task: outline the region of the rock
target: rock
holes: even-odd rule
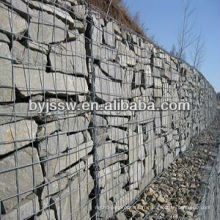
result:
[[[54,210],[50,209],[46,210],[44,210],[41,215],[37,216],[36,215],[36,220],[45,220],[56,219],[55,216]]]
[[[118,50],[117,59],[120,65],[124,67],[128,66],[126,65],[133,66],[136,64],[136,57],[135,53],[131,50],[130,50],[128,46],[119,41],[116,41],[116,47]]]
[[[127,132],[121,129],[115,127],[111,127],[110,129],[109,127],[108,133],[109,139],[119,143],[123,143],[128,144],[128,141]]]
[[[13,197],[2,202],[3,206],[7,213],[13,208],[17,205],[17,197],[16,195],[18,190],[17,185],[19,188],[19,193],[22,194],[18,197],[21,199],[25,198],[27,195],[32,193],[33,188],[39,185],[43,182],[43,175],[40,164],[39,158],[36,149],[32,147],[27,147],[13,154],[6,157],[0,161],[0,184],[1,182],[0,195],[2,199],[4,199],[9,197]],[[21,168],[15,170],[16,167],[25,167]],[[7,170],[12,170],[4,173],[3,172]],[[17,176],[16,174],[17,171]]]
[[[166,202],[163,196],[159,195],[157,199],[157,201],[163,204],[163,203],[167,203]]]
[[[37,124],[33,121],[27,120],[23,120],[15,123],[11,123],[0,126],[0,140],[1,146],[0,151],[0,155],[4,155],[5,154],[16,150],[26,145],[35,141],[37,130]]]
[[[15,12],[1,3],[0,4],[0,8],[1,20],[0,29],[4,32],[11,34],[13,34],[12,33],[16,35],[20,33],[25,31],[27,28],[27,22]],[[12,4],[16,4],[18,3],[14,3]]]
[[[25,119],[30,119],[30,120],[38,116],[38,115],[37,111],[29,111],[29,104],[27,103],[12,103],[14,104],[0,105],[0,125],[2,125],[7,123],[11,123]]]
[[[158,78],[154,77],[153,80],[154,78],[154,88],[162,88],[162,82],[160,78]]]
[[[105,28],[104,26],[104,39],[106,44],[112,47],[115,47],[115,37],[113,27],[113,22],[108,22],[106,26]]]
[[[9,44],[10,42],[10,41],[6,34],[0,32],[0,42],[3,42]]]
[[[84,137],[83,133],[81,132],[77,132],[79,133],[70,134],[72,135],[67,136],[67,142],[69,146],[67,147],[70,149],[76,148],[77,146],[83,143],[85,138]],[[92,140],[90,139],[86,140],[88,141]]]
[[[155,67],[163,68],[163,63],[162,59],[158,58],[153,58],[153,63]]]
[[[111,81],[111,79],[107,77],[103,74],[99,68],[100,67],[95,66],[95,76],[96,74],[95,83],[95,89],[97,97],[105,101],[110,101],[110,102],[122,96],[122,88],[120,83]]]
[[[89,121],[87,117],[79,116],[77,117],[70,117],[63,120],[60,120],[60,127],[61,131],[69,133],[83,131],[87,130],[89,125]]]
[[[162,89],[153,89],[153,96],[155,97],[159,97],[159,98],[163,96]]]
[[[11,9],[11,8],[19,14],[23,16],[24,18],[25,16],[27,20],[33,13],[32,9],[28,7],[28,5],[26,4],[21,0],[12,1],[8,0],[4,0],[4,1],[9,8]]]
[[[107,74],[108,76],[112,78],[112,80],[118,80],[122,81],[122,79],[124,79],[125,72],[120,66],[118,63],[114,63],[109,61],[109,62],[104,61],[100,61],[100,66],[101,70]]]
[[[85,78],[77,77],[70,75],[66,75],[58,73],[47,73],[44,71],[36,69],[25,69],[24,70],[22,66],[15,66],[14,69],[15,86],[23,96],[28,96],[38,94],[42,94],[46,92],[50,93],[51,94],[76,94],[80,93],[84,94],[88,92],[88,86],[86,81]]]
[[[129,162],[131,163],[138,160],[138,159],[143,160],[145,157],[145,152],[143,142],[143,134],[142,127],[140,126],[138,126],[138,133],[134,132],[130,129],[128,131],[128,135],[129,153]]]
[[[64,22],[68,24],[70,29],[73,29],[74,25],[74,21],[73,19],[67,11],[64,12],[63,10],[53,5],[45,4],[41,2],[33,1],[23,0],[27,3],[30,4],[33,8],[38,10],[39,11],[44,11],[55,16]]]
[[[40,11],[34,10],[34,13],[37,15],[32,17],[30,22],[29,29],[29,34],[31,39],[36,42],[40,43],[44,43],[46,44],[59,42],[63,41],[67,38],[68,30],[68,25],[67,25],[53,15],[47,13],[43,11]]]
[[[100,170],[105,168],[106,167],[110,166],[112,164],[122,161],[127,161],[128,159],[128,155],[126,154],[122,154],[123,153],[119,154],[115,154],[114,156],[107,158],[104,160],[100,161],[98,165]]]
[[[75,18],[79,20],[84,20],[86,16],[86,9],[85,5],[75,5],[70,8],[72,9],[74,16],[73,14],[74,18]]]
[[[13,41],[12,49],[13,57],[16,61],[16,63],[24,64],[25,66],[29,66],[33,68],[36,67],[41,67],[39,68],[45,70],[47,65],[47,58],[46,54],[47,52],[46,50],[48,49],[42,49],[44,48],[39,45],[40,44],[35,44],[35,50],[31,50],[31,49],[24,46],[20,43],[17,41]],[[23,65],[22,68],[25,68]],[[27,70],[26,70],[27,72],[29,71]],[[37,47],[37,45],[38,45],[38,48]],[[47,48],[47,46],[45,47]],[[31,70],[30,71],[31,73]]]
[[[120,163],[116,163],[103,169],[99,171],[99,178],[98,176],[99,180],[99,184],[101,184],[98,186],[105,188],[105,187],[108,183],[113,181],[113,179],[118,178],[121,172],[121,170]],[[111,191],[117,186],[113,184],[112,188],[110,188]]]
[[[78,116],[80,117],[71,117],[61,120],[48,123],[44,124],[39,126],[37,135],[38,139],[41,139],[45,138],[56,131],[61,131],[69,134],[70,135],[72,134],[70,133],[84,131],[88,129],[89,122],[88,119],[82,116]],[[75,141],[68,147],[74,146]],[[73,137],[75,136],[71,137],[69,138],[75,138]],[[80,139],[82,138],[81,136]]]
[[[0,61],[1,70],[0,85],[0,102],[9,102],[14,101],[15,96],[14,98],[12,74],[11,58],[11,54],[9,48],[9,47],[6,43],[0,42],[0,56],[5,58],[1,58]],[[0,13],[2,9],[0,3]],[[1,29],[1,25],[0,27]]]
[[[93,141],[89,141],[80,145],[76,148],[72,149],[65,153],[55,155],[54,157],[50,156],[46,157],[50,160],[45,161],[44,163],[46,175],[47,178],[49,179],[55,175],[61,172],[62,172],[78,161],[82,158],[89,154],[93,148]]]
[[[47,137],[46,138],[45,140],[39,143],[39,153],[40,157],[45,157],[49,155],[56,155],[63,152],[67,149],[68,145],[68,141],[67,136],[66,134],[60,134],[57,132],[58,133],[53,133],[53,134]]]
[[[128,127],[128,122],[129,124],[128,120],[129,122],[128,118],[122,117],[107,117],[108,124],[109,126],[120,127]]]
[[[116,152],[116,144],[115,144],[111,142],[107,142],[102,145],[97,147],[97,151],[98,159],[101,160],[109,157],[115,154]]]
[[[144,168],[143,163],[139,162],[137,162],[137,161],[129,165],[129,173],[130,183],[135,183],[141,181],[142,178],[144,174]]]
[[[146,195],[151,197],[155,195],[156,192],[151,188],[149,188],[146,194]],[[147,198],[146,197],[146,199],[147,199]]]
[[[90,218],[89,213],[91,210],[91,201],[89,201],[89,195],[94,186],[94,183],[92,178],[89,173],[90,172],[80,172],[74,179],[70,184],[61,194],[62,195],[56,195],[52,198],[55,203],[56,208],[57,212],[58,220],[63,219],[68,219],[70,214],[70,213],[74,213],[74,215],[72,215],[72,219],[75,220],[81,219],[81,215],[85,217],[85,219],[89,219]],[[60,200],[60,197],[64,199]]]
[[[123,213],[118,213],[116,216],[116,220],[126,220],[127,219],[125,214]]]
[[[51,64],[51,70],[55,72],[60,72],[70,74],[77,76],[88,76],[88,74],[86,62],[86,58],[85,41],[84,35],[80,34],[78,37],[75,41],[68,42],[57,44],[51,46],[51,51],[49,55],[49,57]]]
[[[1,216],[2,218],[2,220],[7,220],[22,219],[26,219],[32,216],[33,214],[34,213],[38,213],[36,212],[40,211],[39,203],[38,198],[35,194],[32,194],[28,196],[23,200],[21,200],[19,206],[16,205],[13,210],[6,214]],[[19,217],[18,214],[18,208],[19,210]]]
[[[68,179],[66,175],[59,175],[59,179],[56,177],[51,178],[49,181],[46,179],[45,178],[45,182],[43,190],[41,196],[41,200],[46,199],[44,198],[51,196],[49,195],[53,195],[60,191],[64,190],[68,185]],[[79,173],[79,170],[78,171]]]
[[[191,189],[196,189],[197,188],[196,184],[192,183],[190,186]]]

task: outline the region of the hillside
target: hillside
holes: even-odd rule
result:
[[[128,9],[122,0],[112,0],[112,2],[110,7],[110,9],[109,6],[110,0],[88,0],[89,4],[90,3],[101,10],[105,12],[107,12],[109,8],[109,14],[109,15],[123,24],[127,27],[133,30],[139,34],[143,36],[145,36],[145,32],[139,23],[138,18],[136,17],[131,17],[133,16],[129,13]]]

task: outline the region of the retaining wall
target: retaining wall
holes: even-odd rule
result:
[[[159,174],[169,165],[178,154],[189,146],[191,138],[199,133],[214,119],[216,106],[216,95],[213,88],[201,73],[171,55],[148,40],[137,35],[82,1],[73,0],[59,1],[4,0],[0,2],[0,135],[0,187],[1,209],[0,215],[2,219],[41,219],[88,219],[94,217],[108,218],[130,202]],[[130,103],[139,101],[154,102],[158,108],[162,102],[190,102],[190,111],[84,111],[44,111],[40,115],[37,111],[28,111],[29,100],[40,103],[47,102],[72,102],[79,106],[84,102],[98,102],[100,106],[115,99],[123,99]]]

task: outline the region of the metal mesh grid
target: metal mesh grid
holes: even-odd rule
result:
[[[106,219],[113,216],[127,205],[131,204],[150,182],[166,168],[180,152],[186,148],[191,138],[202,130],[214,116],[211,112],[215,98],[214,92],[206,80],[196,71],[184,64],[179,64],[177,60],[150,42],[127,29],[105,14],[83,1],[18,1],[6,0],[0,2],[0,14],[3,21],[0,27],[0,91],[1,95],[0,100],[0,183],[1,219]],[[101,107],[107,102],[116,100],[125,100],[129,103],[141,100],[146,102],[154,101],[158,107],[165,101],[189,101],[192,106],[192,111],[131,111],[81,110],[83,102],[97,102]],[[45,105],[42,113],[28,110],[30,100],[40,103],[73,103],[80,108],[76,111],[47,110]]]

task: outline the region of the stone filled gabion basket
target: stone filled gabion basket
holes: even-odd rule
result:
[[[216,103],[215,91],[202,74],[185,63],[181,63],[175,58],[159,47],[124,27],[114,20],[105,16],[84,1],[73,0],[61,1],[4,0],[0,2],[0,153],[0,219],[76,219],[109,218],[113,216],[121,209],[133,201],[149,183],[167,167],[181,151],[185,151],[192,137],[200,133],[214,119]],[[163,102],[188,102],[192,105],[190,111],[130,111],[81,110],[67,111],[48,110],[43,103],[74,103],[80,107],[85,102],[97,102],[99,107],[116,99],[123,99],[129,103],[141,100],[145,102],[154,101],[157,107]],[[30,101],[43,107],[41,112],[37,109],[30,111]]]

